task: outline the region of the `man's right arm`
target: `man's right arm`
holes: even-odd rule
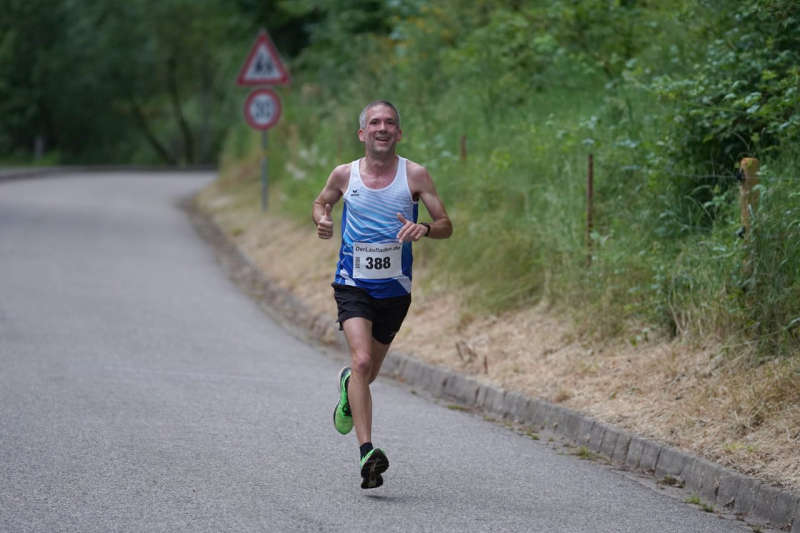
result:
[[[312,219],[317,229],[318,238],[327,239],[332,238],[333,232],[333,221],[331,215],[332,206],[341,198],[347,186],[347,182],[349,178],[349,166],[345,164],[337,167],[332,171],[318,197],[314,200],[312,210]]]

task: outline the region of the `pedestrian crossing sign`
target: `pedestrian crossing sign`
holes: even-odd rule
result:
[[[237,78],[237,85],[287,85],[291,81],[288,72],[281,61],[275,47],[266,31],[262,29],[250,51],[247,58],[242,67]]]

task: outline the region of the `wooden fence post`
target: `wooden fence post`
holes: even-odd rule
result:
[[[591,234],[593,227],[593,154],[589,154],[588,157],[587,183],[586,202],[586,234],[587,256],[587,267],[590,267],[592,262],[592,238]]]
[[[751,225],[751,213],[754,213],[757,208],[759,199],[759,192],[753,188],[759,183],[758,173],[759,169],[759,160],[754,158],[743,158],[740,163],[739,178],[740,202],[740,216],[742,227],[740,230],[740,236],[744,237],[749,234]]]

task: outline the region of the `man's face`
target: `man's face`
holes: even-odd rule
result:
[[[394,112],[390,107],[379,104],[367,110],[365,120],[366,124],[364,128],[358,131],[359,140],[365,144],[367,151],[374,153],[393,153],[395,148],[396,143],[400,140],[402,133],[398,125],[397,118]]]

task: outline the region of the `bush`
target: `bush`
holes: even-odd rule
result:
[[[667,149],[688,168],[702,174],[731,173],[741,157],[759,155],[763,157],[800,140],[800,109],[797,105],[800,56],[800,6],[793,0],[749,0],[733,12],[722,9],[719,23],[725,31],[709,43],[701,60],[696,63],[688,76],[665,76],[656,78],[651,87],[657,95],[675,104],[668,118],[672,126],[667,142]]]

